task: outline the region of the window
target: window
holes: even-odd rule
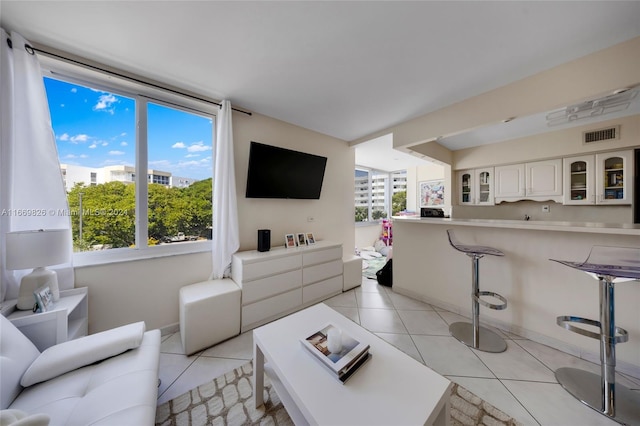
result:
[[[75,252],[133,248],[146,250],[150,247],[209,239],[212,213],[212,154],[214,127],[214,113],[217,107],[142,86],[132,88],[133,83],[110,78],[105,80],[98,77],[78,80],[76,74],[49,74],[46,69],[44,79],[63,178],[69,202],[69,212],[57,212],[71,216]]]
[[[355,222],[367,222],[380,220],[396,214],[406,209],[406,171],[399,171],[390,173],[382,171],[362,168],[355,168]]]

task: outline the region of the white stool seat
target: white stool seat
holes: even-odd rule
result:
[[[233,280],[227,278],[225,279],[206,281],[182,287],[179,292],[179,305],[180,329],[182,344],[186,354],[189,355],[239,334],[240,330],[241,290]]]
[[[353,255],[353,256],[343,258],[343,291],[346,291],[361,285],[362,281],[362,272],[363,260],[361,257]]]

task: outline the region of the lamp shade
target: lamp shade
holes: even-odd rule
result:
[[[69,248],[71,244],[71,233],[69,229],[43,229],[39,230],[34,230],[10,232],[6,234],[6,268],[12,270],[18,270],[56,265],[68,262],[70,252]]]

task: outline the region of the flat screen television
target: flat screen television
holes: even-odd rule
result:
[[[319,200],[324,176],[327,158],[320,156],[251,141],[249,159],[246,193],[246,198],[315,199]]]

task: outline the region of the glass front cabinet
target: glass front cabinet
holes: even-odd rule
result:
[[[564,173],[563,186],[563,204],[573,205],[588,204],[631,204],[633,178],[631,174],[633,151],[629,150],[565,158],[563,166]]]
[[[494,198],[493,189],[494,183],[493,168],[484,168],[482,169],[464,170],[457,173],[458,180],[459,202],[460,205],[494,205]]]

